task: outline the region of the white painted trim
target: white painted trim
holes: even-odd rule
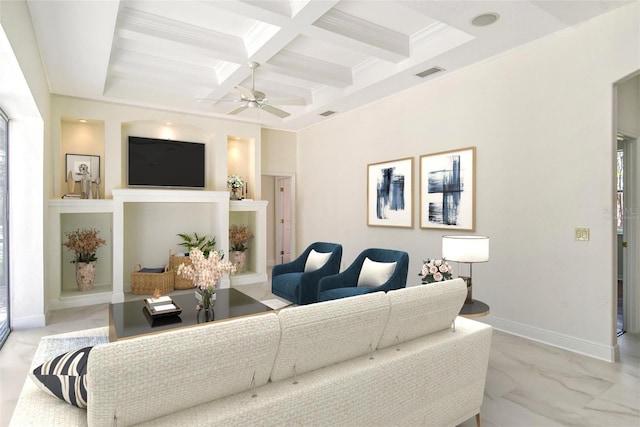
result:
[[[113,293],[109,290],[108,292],[92,293],[94,294],[89,293],[81,295],[69,297],[63,297],[51,299],[47,301],[47,312],[76,307],[107,303],[107,304],[112,302]]]
[[[44,314],[34,316],[26,317],[12,317],[11,322],[11,330],[26,330],[30,329],[39,328],[46,326],[46,318]]]
[[[477,319],[494,327],[495,329],[531,340],[595,358],[611,362],[615,362],[615,358],[619,351],[617,344],[613,346],[604,345],[597,343],[562,334],[542,329],[500,318],[491,315],[481,319]]]

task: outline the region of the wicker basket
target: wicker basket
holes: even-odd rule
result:
[[[139,272],[143,268],[137,263],[131,276],[131,292],[134,294],[145,295],[154,295],[156,288],[162,294],[166,294],[174,290],[174,274],[169,267],[169,265],[166,265],[163,273],[147,272]]]
[[[171,249],[169,253],[170,257],[170,268],[174,275],[174,289],[190,289],[195,287],[195,286],[192,280],[177,275],[177,271],[180,264],[191,265],[191,260],[188,256],[174,255]]]

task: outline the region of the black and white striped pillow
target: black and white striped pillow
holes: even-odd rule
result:
[[[86,409],[87,405],[87,400],[86,377],[88,356],[92,347],[86,347],[81,349],[72,351],[58,356],[44,363],[36,368],[29,374],[32,380],[44,391],[72,405]]]

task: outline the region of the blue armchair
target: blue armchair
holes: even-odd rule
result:
[[[272,293],[296,304],[301,305],[317,302],[318,294],[318,284],[321,278],[330,275],[334,275],[339,272],[342,255],[342,246],[339,244],[323,242],[315,242],[308,247],[299,257],[288,263],[275,265],[272,270]],[[320,268],[314,269],[305,272],[305,267],[312,250],[314,250],[310,264],[323,258],[329,253],[328,259]]]
[[[320,280],[318,300],[325,301],[379,291],[387,291],[406,287],[409,258],[407,252],[387,249],[371,248],[363,251],[347,269],[336,275],[325,277]],[[395,262],[395,268],[389,264]]]

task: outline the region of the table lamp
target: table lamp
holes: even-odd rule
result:
[[[473,303],[472,294],[472,263],[488,262],[489,258],[489,237],[472,235],[466,236],[442,236],[442,255],[446,260],[469,264],[469,276],[459,276],[467,283],[467,297],[464,304]]]

